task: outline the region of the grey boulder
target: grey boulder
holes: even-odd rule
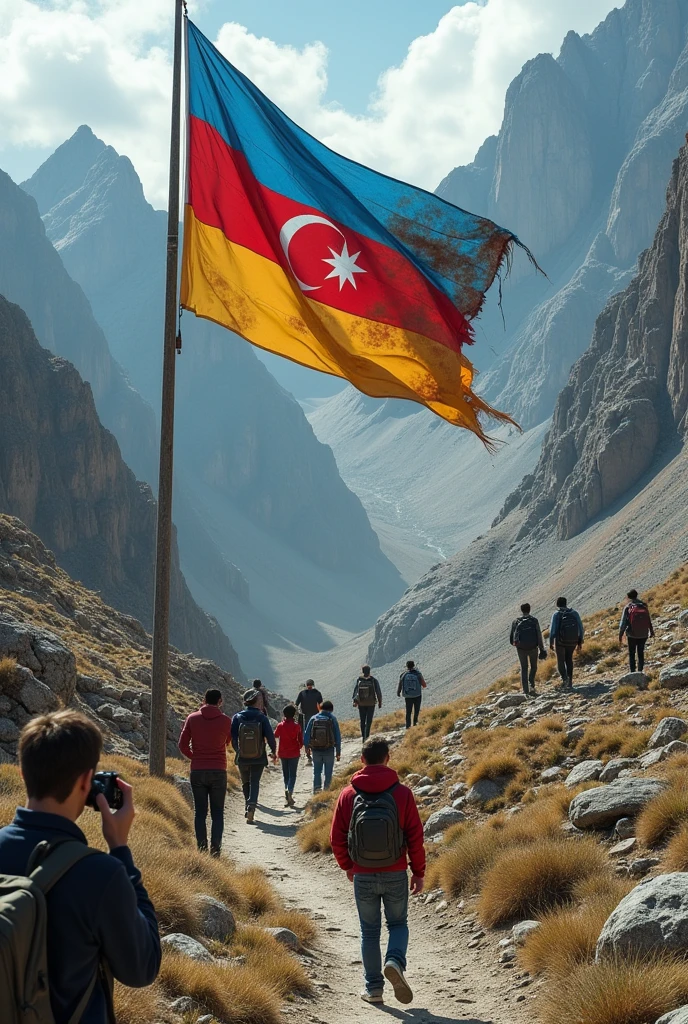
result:
[[[501,795],[503,788],[503,784],[496,780],[486,779],[481,779],[471,786],[466,795],[466,801],[471,804],[481,805]]]
[[[35,677],[32,671],[23,665],[17,665],[12,677],[4,686],[4,692],[31,714],[43,714],[57,709],[60,705],[60,701],[54,692],[43,682]]]
[[[655,1022],[655,1024],[688,1024],[688,1004],[687,1004],[664,1015]]]
[[[236,930],[236,923],[232,911],[221,901],[209,895],[200,895],[195,899],[199,912],[201,931],[204,937],[225,942],[232,938]]]
[[[659,676],[660,686],[669,689],[676,689],[684,687],[688,685],[688,658],[683,658],[662,669]]]
[[[563,770],[561,766],[553,766],[543,770],[540,774],[540,780],[546,783],[555,781],[561,777]]]
[[[619,775],[623,771],[637,766],[638,762],[636,758],[616,758],[609,761],[602,770],[599,776],[599,780],[604,783],[608,783],[614,781]]]
[[[444,831],[448,827],[466,820],[466,815],[459,810],[446,806],[432,813],[425,823],[424,829],[424,833],[427,838]]]
[[[171,933],[161,939],[161,944],[164,951],[170,952],[185,956],[197,961],[210,963],[214,962],[214,958],[202,943],[195,939],[183,933]]]
[[[643,672],[629,672],[619,678],[616,684],[619,687],[629,685],[631,685],[643,690],[646,689],[650,680]]]
[[[268,927],[263,930],[274,937],[276,941],[293,951],[299,951],[301,948],[301,944],[297,935],[289,929],[282,927]]]
[[[21,622],[4,613],[0,613],[0,656],[14,657],[20,665],[25,666],[63,702],[67,704],[74,694],[76,687],[76,662],[74,654],[64,646],[58,637],[49,631],[28,623]]]
[[[666,786],[662,781],[654,779],[624,778],[607,785],[579,793],[571,802],[569,809],[569,820],[580,830],[611,827],[622,817],[635,817],[645,804],[661,793]]]
[[[661,720],[654,731],[648,742],[648,748],[651,749],[662,747],[674,740],[679,740],[688,730],[688,724],[682,719],[677,717],[669,716]]]
[[[529,935],[540,927],[540,922],[533,920],[526,920],[520,922],[513,926],[511,933],[512,939],[515,945],[523,945]]]
[[[565,781],[566,788],[572,788],[580,784],[599,779],[601,773],[604,767],[603,761],[595,759],[589,759],[581,762],[570,771]]]
[[[508,709],[517,707],[526,702],[528,698],[522,693],[507,693],[500,697],[494,702],[494,706],[501,709]]]
[[[635,887],[618,905],[607,920],[598,939],[596,954],[597,961],[608,955],[636,957],[641,957],[651,953],[684,953],[688,948],[688,872],[676,872],[657,876]]]
[[[11,719],[4,717],[0,717],[0,742],[13,742],[19,737],[19,730],[16,724]]]

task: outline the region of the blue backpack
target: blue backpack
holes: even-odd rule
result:
[[[404,697],[412,698],[420,696],[422,692],[422,688],[420,674],[416,669],[406,671],[402,678],[402,690]]]

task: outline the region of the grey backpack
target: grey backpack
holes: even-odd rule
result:
[[[29,861],[26,876],[0,874],[0,1021],[4,1024],[55,1024],[51,1008],[46,945],[48,913],[45,897],[50,890],[73,866],[86,857],[99,852],[74,839],[51,846],[46,842],[39,843]],[[101,973],[100,965],[67,1024],[78,1024],[86,1009]]]

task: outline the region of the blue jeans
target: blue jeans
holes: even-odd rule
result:
[[[335,760],[335,749],[331,748],[326,750],[312,750],[313,768],[313,793],[319,792],[321,788],[328,789],[331,783]],[[322,781],[323,769],[324,771],[324,785]]]
[[[194,806],[194,826],[198,849],[204,851],[208,849],[207,827],[206,822],[209,806],[211,818],[211,853],[219,856],[222,844],[225,800],[227,789],[227,772],[220,770],[191,770],[190,777]]]
[[[265,765],[259,764],[257,765],[239,765],[239,770],[242,784],[242,788],[246,804],[247,809],[256,808],[258,802],[260,783]]]
[[[299,761],[299,757],[282,758],[281,762],[284,780],[285,789],[292,794],[295,786]]]
[[[361,926],[361,948],[366,990],[370,993],[381,993],[384,987],[380,944],[381,932],[381,907],[384,907],[385,919],[389,935],[385,962],[393,960],[405,969],[409,935],[407,920],[409,888],[406,871],[354,874],[354,893]]]

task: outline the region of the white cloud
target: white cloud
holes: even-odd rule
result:
[[[450,9],[433,32],[412,41],[402,65],[383,72],[366,114],[358,117],[341,107],[326,103],[328,50],[317,40],[300,49],[255,36],[238,24],[228,23],[219,30],[217,46],[296,121],[336,150],[393,175],[432,188],[454,165],[469,161],[484,138],[499,129],[506,87],[525,61],[541,51],[557,51],[567,30],[590,31],[614,5],[614,0],[483,0]],[[169,0],[102,0],[95,6],[80,0],[52,0],[51,4],[29,0],[5,0],[0,28],[0,141],[3,148],[57,146],[82,123],[88,123],[100,137],[131,157],[144,182],[147,195],[156,205],[164,205],[169,121],[170,54],[163,48],[172,31]]]

